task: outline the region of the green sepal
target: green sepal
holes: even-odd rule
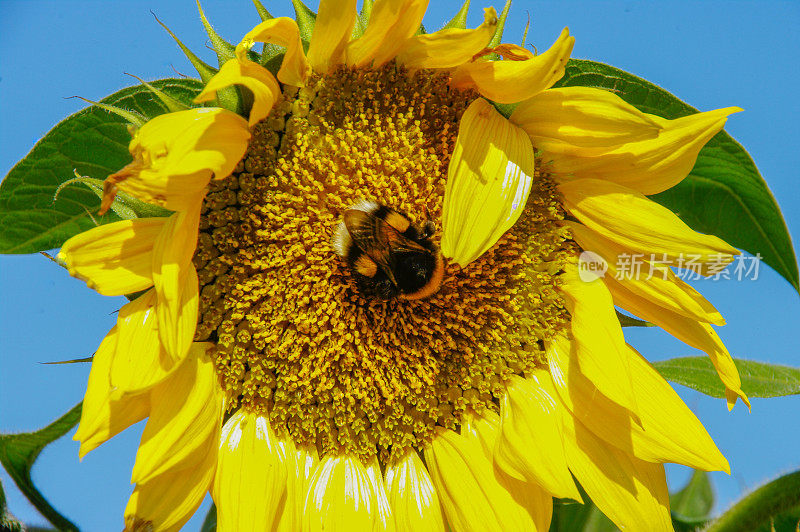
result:
[[[173,98],[163,91],[162,91],[136,75],[125,73],[128,75],[138,80],[141,84],[145,86],[165,105],[169,112],[177,112],[190,109],[192,106]]]
[[[118,192],[110,207],[113,212],[123,220],[128,220],[136,218],[157,217],[166,217],[171,215],[172,211],[156,205],[144,202],[124,192]],[[66,187],[74,183],[85,185],[93,191],[97,195],[98,199],[102,200],[103,194],[103,180],[92,178],[85,176],[76,175],[75,178],[65,181],[57,188],[52,201],[55,203],[61,191]],[[100,207],[99,201],[96,208]]]
[[[254,5],[262,21],[262,22],[274,18],[265,7],[259,0],[253,0]]]
[[[356,23],[354,26],[353,32],[351,37],[353,40],[361,37],[364,33],[368,25],[374,3],[373,0],[363,0],[362,8],[356,19]]]
[[[154,15],[155,19],[174,40],[198,73],[203,84],[207,83],[219,70],[204,62],[185,45],[181,41],[158,17]]]
[[[507,0],[499,16],[495,32],[492,38],[487,46],[491,48],[501,44],[504,28],[509,12],[511,5],[511,0]],[[495,60],[500,57],[496,54],[492,54]]]
[[[308,43],[310,43],[316,20],[316,14],[304,4],[302,0],[291,0],[295,11],[295,17],[299,30],[301,40],[306,52],[308,49]]]
[[[218,64],[220,68],[228,61],[235,58],[235,46],[232,44],[224,40],[215,30],[208,20],[201,5],[200,0],[196,0],[197,6],[200,15],[201,21],[217,56]]]
[[[34,485],[31,476],[31,469],[39,454],[45,446],[63,436],[78,423],[81,413],[82,403],[79,403],[68,412],[44,428],[36,432],[15,434],[0,434],[0,462],[23,494],[42,515],[59,530],[78,531],[76,526],[52,507]]]
[[[7,532],[25,532],[25,528],[8,510],[5,493],[1,481],[0,483],[0,531]]]
[[[800,369],[791,367],[734,358],[741,380],[741,390],[750,397],[759,397],[766,398],[800,394]],[[653,366],[666,379],[713,397],[725,398],[725,388],[720,380],[714,367],[708,357],[700,356],[698,357],[684,357],[654,362]]]
[[[715,498],[708,473],[695,470],[686,485],[680,490],[670,495],[670,504],[673,520],[682,523],[684,529],[698,526],[707,522],[714,505]]]
[[[74,172],[96,178],[104,178],[132,162],[128,147],[131,138],[126,121],[93,105],[70,116],[57,125],[41,139],[26,157],[15,165],[0,185],[0,253],[33,253],[59,247],[70,237],[97,225],[122,219],[111,210],[103,216],[94,216],[98,202],[96,192],[84,186],[70,186],[63,189],[53,204],[54,194],[60,185],[74,176]],[[167,108],[146,86],[139,85],[116,92],[101,101],[106,104],[133,109],[149,119],[168,112]],[[179,101],[189,104],[203,86],[195,79],[164,79],[150,83]]]
[[[442,29],[465,29],[466,27],[467,18],[471,0],[466,0],[462,6],[452,19],[443,26]]]
[[[710,140],[700,152],[693,169],[684,180],[667,191],[651,196],[653,200],[677,213],[685,223],[698,232],[716,235],[732,245],[759,256],[800,291],[797,262],[788,231],[777,203],[748,153],[727,132],[721,131]],[[665,90],[645,80],[609,65],[587,60],[571,59],[567,65],[565,75],[554,87],[582,86],[598,88],[611,91],[642,111],[669,119],[690,115],[699,112]]]
[[[138,128],[146,123],[146,118],[137,113],[129,111],[125,109],[116,106],[94,101],[79,96],[75,97],[118,116],[127,122]]]
[[[616,314],[621,326],[624,327],[654,327],[655,325],[651,323],[628,315],[616,310]]]
[[[201,526],[200,532],[215,532],[217,529],[217,510],[215,504],[212,503],[212,505],[207,513],[205,518]]]

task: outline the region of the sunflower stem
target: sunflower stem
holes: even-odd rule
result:
[[[754,530],[761,524],[768,523],[770,519],[785,511],[800,507],[800,470],[778,478],[759,488],[738,502],[706,528],[704,532],[744,532]]]

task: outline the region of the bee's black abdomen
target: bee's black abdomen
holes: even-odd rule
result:
[[[409,294],[415,293],[420,290],[427,284],[431,277],[436,266],[436,256],[429,253],[404,253],[398,259],[395,271],[399,289],[402,293]]]

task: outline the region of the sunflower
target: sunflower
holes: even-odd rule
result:
[[[488,7],[480,27],[417,34],[428,2],[416,0],[377,0],[365,28],[357,27],[355,1],[322,1],[307,53],[294,19],[270,18],[249,31],[195,100],[219,103],[234,84],[247,96],[247,119],[221,107],[197,107],[157,116],[135,131],[129,148],[134,161],[105,180],[102,211],[122,192],[173,211],[169,217],[126,220],[97,227],[66,241],[59,255],[71,273],[105,296],[134,294],[94,356],[79,429],[81,456],[136,422],[148,418],[131,477],[136,486],[124,513],[127,530],[172,530],[184,525],[210,490],[221,530],[548,530],[555,497],[583,502],[579,487],[622,530],[672,530],[663,462],[729,472],[729,465],[698,420],[651,365],[625,341],[614,306],[625,309],[709,355],[727,389],[728,407],[744,396],[733,361],[712,326],[725,323],[717,310],[668,267],[690,253],[704,274],[731,261],[738,251],[718,238],[694,232],[673,213],[646,197],[678,184],[688,174],[702,146],[721,129],[734,107],[668,120],[641,112],[612,93],[590,88],[551,88],[562,77],[575,40],[567,30],[542,54],[493,41],[499,26],[496,11]],[[446,261],[440,287],[426,297],[381,299],[363,294],[332,240],[346,210],[365,200],[388,206],[417,224],[431,220],[441,228],[435,238]],[[644,277],[614,275],[618,256],[664,257],[646,264],[659,274]],[[249,49],[257,42],[286,47],[276,75],[253,60]],[[584,250],[607,262],[608,275],[587,279],[579,271]]]

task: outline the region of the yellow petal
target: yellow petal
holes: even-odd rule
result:
[[[356,19],[357,12],[356,7],[356,0],[321,0],[308,51],[307,57],[313,71],[322,74],[328,73],[330,69],[344,62],[344,51],[353,29]]]
[[[732,409],[738,397],[750,408],[750,403],[748,397],[741,389],[741,383],[738,371],[733,360],[716,332],[710,324],[702,323],[662,308],[633,293],[612,278],[605,281],[610,290],[616,305],[660,327],[678,339],[697,349],[704,351],[709,357],[726,389],[726,395],[728,410]]]
[[[253,103],[250,111],[248,125],[251,127],[268,116],[274,104],[281,95],[281,89],[273,75],[267,70],[256,63],[243,58],[228,59],[221,67],[219,71],[206,85],[199,95],[194,100],[195,104],[213,100],[219,90],[235,84],[242,85],[251,91],[253,95]]]
[[[303,531],[330,531],[373,530],[377,531],[394,530],[394,521],[382,483],[377,482],[381,475],[373,469],[371,473],[358,458],[346,455],[328,456],[322,459],[313,472],[304,508]]]
[[[309,75],[311,68],[304,53],[297,23],[292,18],[286,17],[267,19],[246,34],[236,49],[236,54],[240,61],[246,60],[246,53],[252,46],[254,42],[268,43],[287,48],[280,68],[277,74],[278,80],[282,83],[294,86],[304,86]]]
[[[177,532],[189,519],[201,504],[213,481],[216,464],[216,448],[217,440],[210,439],[205,442],[202,451],[196,452],[198,461],[182,469],[173,469],[153,478],[145,483],[137,484],[125,510],[126,531],[151,530]]]
[[[631,383],[632,377],[627,359],[627,348],[611,296],[604,284],[598,279],[588,282],[583,281],[571,269],[561,278],[565,281],[561,287],[567,308],[571,315],[571,329],[574,340],[569,351],[560,350],[554,351],[548,358],[552,372],[561,374],[580,373],[592,382],[598,389],[615,402],[635,412],[638,410]]]
[[[152,253],[155,242],[166,222],[166,218],[144,218],[108,223],[78,234],[65,242],[59,254],[59,258],[64,261],[70,274],[86,281],[88,286],[103,295],[112,296],[124,295],[140,291],[152,286]]]
[[[225,423],[220,442],[217,472],[213,488],[213,497],[217,507],[217,522],[220,531],[259,530],[272,530],[281,517],[283,506],[296,503],[287,499],[287,480],[296,474],[289,465],[294,459],[294,447],[291,441],[278,438],[272,429],[267,418],[240,410]]]
[[[106,336],[93,357],[86,393],[84,397],[80,423],[73,439],[80,442],[79,457],[83,458],[86,454],[118,433],[148,416],[150,409],[149,395],[145,394],[138,396],[112,400],[111,395],[112,389],[109,382],[109,373],[118,341],[118,334],[115,326]]]
[[[534,174],[534,153],[527,135],[500,115],[486,100],[476,99],[467,109],[462,117],[455,148],[449,166],[443,208],[443,224],[442,253],[464,267],[476,259],[498,241],[506,231],[512,227],[524,210]]]
[[[547,90],[519,104],[509,119],[526,131],[538,149],[544,148],[544,141],[556,141],[573,146],[589,148],[613,146],[638,141],[656,138],[662,126],[650,115],[643,113],[611,92],[587,87],[568,87]]]
[[[377,68],[395,57],[405,42],[415,34],[419,28],[429,0],[376,0],[372,10],[367,28],[363,35],[358,39],[349,43],[346,49],[346,63],[351,66],[360,67],[372,65],[373,68]]]
[[[585,225],[602,236],[626,248],[632,252],[642,254],[647,258],[654,254],[659,258],[664,256],[676,264],[696,257],[697,262],[707,266],[709,262],[716,267],[731,262],[738,251],[716,236],[702,234],[692,230],[671,211],[632,189],[611,182],[594,179],[580,179],[560,184],[558,189],[562,192],[567,209]]]
[[[315,446],[295,446],[294,456],[288,456],[287,465],[286,502],[283,506],[283,510],[280,516],[280,521],[277,528],[278,532],[294,532],[301,529],[302,525],[303,510],[312,474],[319,462],[318,454]],[[287,446],[292,443],[289,439]]]
[[[535,372],[530,379],[513,376],[508,384],[500,406],[501,417],[500,432],[495,453],[495,463],[505,471],[516,478],[540,485],[555,497],[582,500],[569,472],[561,433],[557,399],[549,376],[544,372]],[[531,449],[536,449],[536,453],[531,453]]]
[[[597,507],[622,530],[645,531],[652,532],[673,530],[669,510],[669,499],[663,465],[642,461],[605,443],[566,412],[563,425],[568,459],[573,474]]]
[[[617,270],[617,262],[632,257],[631,251],[601,236],[584,226],[574,222],[566,222],[575,240],[583,249],[596,253],[602,257],[608,265],[608,270],[605,275],[612,276],[621,284],[634,293],[662,307],[696,320],[724,326],[725,322],[718,310],[690,286],[677,277],[668,266],[649,262],[643,259],[640,260],[641,271],[624,271],[631,263],[623,263],[623,271]]]
[[[397,529],[403,531],[437,532],[446,530],[438,495],[425,466],[416,451],[410,451],[401,458],[393,460],[387,465],[385,479],[389,502],[394,516]]]
[[[499,103],[517,103],[528,99],[550,87],[564,75],[564,70],[574,44],[574,37],[569,36],[568,28],[565,28],[555,43],[545,52],[530,59],[518,61],[511,60],[472,62],[464,64],[455,70],[451,79],[451,85],[460,89],[475,88],[485,97]]]
[[[152,289],[124,306],[120,309],[117,322],[117,329],[119,333],[119,339],[109,374],[109,378],[115,399],[130,395],[137,395],[150,389],[168,377],[179,366],[167,354],[159,339],[155,306],[157,298],[155,290]]]
[[[132,473],[132,482],[144,483],[170,470],[183,469],[189,463],[197,463],[196,454],[207,452],[206,441],[218,442],[223,409],[223,393],[219,387],[213,363],[206,353],[211,344],[195,342],[188,357],[172,375],[169,379],[154,388],[150,394],[151,410],[138,450]]]
[[[453,530],[465,530],[501,532],[512,530],[548,531],[552,510],[552,499],[546,492],[534,484],[517,481],[494,468],[491,453],[496,441],[498,429],[496,415],[492,421],[465,420],[461,434],[439,427],[431,445],[423,451],[432,481],[438,492],[447,521]]]
[[[549,166],[557,174],[582,178],[606,179],[631,188],[648,195],[659,193],[674,186],[685,178],[694,166],[700,149],[718,132],[722,129],[729,115],[742,109],[735,107],[730,107],[671,120],[667,120],[653,115],[645,115],[659,125],[658,135],[654,138],[633,139],[623,144],[619,144],[620,138],[610,137],[607,143],[598,142],[589,147],[576,143],[572,137],[564,135],[535,139],[534,143],[541,152],[543,161],[553,163]],[[607,135],[601,134],[597,140],[603,140]]]
[[[198,303],[198,280],[196,271],[191,261],[197,242],[200,203],[197,203],[191,211],[175,213],[168,220],[167,225],[157,239],[154,251],[153,279],[158,298],[157,311],[159,337],[168,355],[177,362],[184,357],[193,339],[197,321]]]
[[[463,29],[445,29],[429,34],[419,35],[409,38],[399,51],[397,57],[397,62],[409,68],[453,68],[468,62],[473,56],[483,50],[495,33],[498,21],[496,11],[492,8],[485,8],[484,13],[484,22],[477,28],[471,30]]]
[[[560,399],[576,419],[602,439],[623,451],[645,461],[662,463],[671,462],[683,464],[696,469],[729,471],[728,463],[699,421],[666,381],[634,350],[629,346],[627,356],[631,369],[633,388],[639,409],[634,413],[612,401],[598,390],[591,382],[578,372],[566,374],[552,372],[552,380]],[[565,349],[563,339],[547,345],[548,350]]]
[[[109,208],[118,190],[124,191],[144,201],[157,204],[172,210],[182,210],[202,199],[202,195],[211,177],[221,179],[230,175],[245,152],[250,134],[244,119],[232,112],[217,108],[197,108],[158,116],[150,120],[136,132],[128,147],[135,161],[105,180],[102,213]]]

